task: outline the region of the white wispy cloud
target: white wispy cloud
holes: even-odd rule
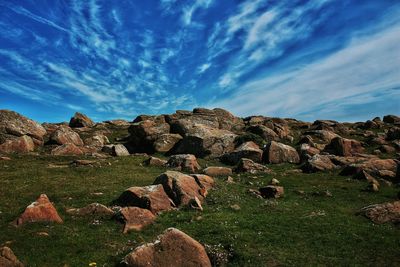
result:
[[[336,110],[332,109],[330,114],[332,118],[341,112],[340,103],[352,104],[365,104],[374,99],[374,94],[396,88],[400,88],[400,55],[399,51],[400,35],[400,24],[386,30],[355,39],[343,49],[322,59],[296,70],[288,71],[281,74],[254,80],[242,85],[240,89],[228,99],[213,102],[210,106],[223,106],[241,115],[260,114],[280,116],[285,115],[292,116],[301,115],[316,118],[324,112],[323,105],[337,106]]]
[[[209,7],[213,0],[195,0],[193,4],[192,5],[188,5],[183,8],[182,20],[185,26],[191,24],[193,15],[198,9],[204,9]]]
[[[206,63],[202,64],[202,65],[198,67],[198,71],[199,73],[203,73],[211,67],[211,63]]]

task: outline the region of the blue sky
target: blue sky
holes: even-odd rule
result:
[[[307,1],[285,0],[246,0],[158,0],[112,1],[88,0],[10,1],[0,0],[0,108],[12,109],[36,120],[54,122],[68,120],[75,111],[80,111],[99,121],[116,118],[132,119],[139,114],[171,113],[178,109],[191,109],[196,106],[225,108],[240,116],[257,115],[292,117],[308,121],[319,119],[334,119],[342,121],[364,120],[390,113],[400,114],[400,2],[396,0],[311,0]]]

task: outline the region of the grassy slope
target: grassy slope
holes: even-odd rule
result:
[[[122,226],[116,222],[103,220],[100,225],[92,225],[93,218],[74,218],[65,214],[66,208],[83,206],[93,202],[108,204],[129,186],[151,184],[156,176],[163,172],[164,168],[140,167],[141,157],[112,158],[108,160],[112,165],[99,168],[86,167],[46,168],[49,163],[57,164],[70,162],[71,158],[21,156],[9,161],[0,161],[0,244],[12,241],[10,246],[21,260],[32,266],[88,266],[88,262],[97,262],[98,266],[113,266],[132,249],[143,242],[150,241],[168,227],[177,227],[201,242],[213,245],[221,245],[232,251],[231,266],[262,266],[285,265],[307,266],[312,265],[349,265],[400,266],[400,229],[392,225],[375,225],[363,217],[353,215],[358,209],[369,204],[393,200],[398,189],[383,187],[379,193],[362,192],[367,183],[348,179],[334,174],[283,174],[289,169],[297,167],[287,165],[273,166],[276,175],[234,176],[236,184],[228,184],[221,179],[217,179],[217,186],[209,195],[204,206],[204,212],[184,210],[161,214],[155,223],[139,233],[121,234]],[[32,224],[17,229],[8,225],[27,205],[37,198],[40,193],[46,193],[54,204],[65,221],[62,225]],[[286,191],[285,198],[275,201],[262,200],[246,192],[250,189],[265,185],[273,177],[279,178]],[[332,193],[334,197],[314,196],[312,192],[327,190]],[[229,207],[235,203],[242,208],[237,212]],[[50,237],[39,237],[36,232],[48,232]],[[296,194],[294,190],[305,190],[305,195]],[[94,192],[104,192],[102,196],[90,195]]]

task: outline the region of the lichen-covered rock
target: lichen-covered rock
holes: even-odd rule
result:
[[[105,217],[111,217],[114,215],[114,211],[106,206],[98,203],[93,203],[81,208],[75,208],[67,209],[66,212],[67,214],[77,216],[84,216]]]
[[[340,137],[335,137],[337,138],[332,139],[330,143],[326,148],[325,150],[332,153],[333,154],[341,156],[351,156],[355,154],[363,153],[364,149],[359,141],[352,139],[348,139]]]
[[[198,242],[186,234],[175,228],[169,228],[152,243],[148,243],[138,247],[125,257],[124,264],[128,267],[143,267],[147,266],[158,267],[172,267],[176,266],[195,267],[211,267],[211,263],[207,255],[205,248]]]
[[[129,148],[134,152],[150,152],[150,153],[154,152],[154,142],[158,139],[164,134],[168,134],[170,130],[170,125],[164,122],[158,122],[150,120],[145,120],[133,124],[129,127],[129,131],[130,135],[129,140]]]
[[[142,163],[144,163],[144,165],[149,166],[155,166],[162,167],[166,166],[167,162],[167,160],[159,159],[161,158],[153,157],[152,156],[150,157]]]

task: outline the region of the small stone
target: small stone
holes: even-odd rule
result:
[[[228,176],[226,180],[227,183],[229,184],[233,184],[234,182],[234,181],[233,177],[229,176]]]
[[[278,198],[283,197],[284,193],[284,189],[282,186],[278,186],[268,185],[268,186],[260,188],[259,191],[262,197],[267,198]]]
[[[280,184],[279,180],[278,180],[275,178],[273,178],[273,180],[272,178],[268,184],[271,185],[279,185]]]
[[[242,208],[237,204],[233,204],[235,205],[231,205],[230,208],[236,211],[238,211]]]

